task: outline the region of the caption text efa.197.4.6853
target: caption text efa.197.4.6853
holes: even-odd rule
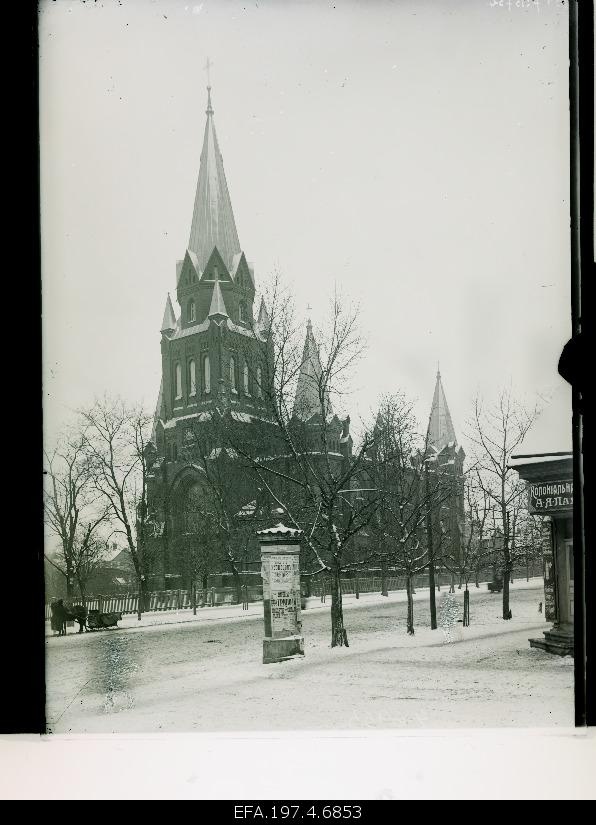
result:
[[[356,820],[362,818],[362,810],[360,805],[310,805],[306,806],[296,805],[257,804],[253,805],[234,805],[234,817],[238,819],[263,820],[267,819],[276,820],[301,820],[312,821],[321,819],[326,820],[352,819]]]

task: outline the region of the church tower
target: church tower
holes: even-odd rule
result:
[[[268,403],[262,383],[271,372],[266,368],[272,348],[268,339],[269,317],[263,300],[255,319],[255,271],[241,247],[215,127],[211,90],[208,85],[205,126],[188,243],[183,256],[176,264],[175,301],[167,294],[160,332],[162,375],[148,456],[148,505],[153,534],[148,540],[148,550],[161,560],[156,566],[154,585],[180,587],[179,551],[185,541],[195,540],[188,515],[201,499],[206,473],[197,460],[196,449],[206,449],[209,461],[227,461],[231,451],[223,451],[210,437],[209,421],[229,416],[245,428],[268,420]],[[254,491],[242,489],[243,480],[238,482],[237,497],[243,504]]]
[[[450,494],[440,507],[441,515],[449,525],[453,543],[454,555],[459,554],[461,547],[461,538],[464,527],[464,499],[463,466],[466,452],[458,444],[439,369],[437,373],[426,438],[426,457],[433,460],[433,464],[442,478],[451,479]]]
[[[185,430],[198,421],[209,419],[215,409],[228,408],[236,418],[248,421],[264,412],[264,402],[260,384],[263,371],[260,361],[266,351],[266,309],[262,303],[258,318],[254,318],[255,283],[253,265],[248,262],[240,244],[215,127],[210,85],[208,88],[205,130],[188,244],[183,258],[176,263],[176,312],[169,294],[166,300],[161,332],[162,380],[155,417],[154,434],[158,455],[168,461],[176,461],[185,438]]]

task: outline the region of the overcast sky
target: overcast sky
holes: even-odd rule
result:
[[[334,286],[361,305],[361,321],[369,349],[354,378],[350,409],[353,418],[367,414],[380,393],[400,389],[418,400],[417,413],[427,420],[438,361],[456,432],[465,446],[465,423],[477,390],[489,397],[507,384],[529,402],[562,386],[555,365],[570,331],[567,5],[541,0],[539,5],[478,0],[395,2],[201,2],[130,0],[98,3],[45,1],[40,12],[40,94],[44,394],[47,435],[51,439],[70,412],[107,390],[154,408],[160,381],[160,327],[167,291],[175,295],[175,263],[183,257],[189,234],[205,118],[205,60],[210,56],[215,121],[241,245],[262,284],[278,264],[303,314],[310,302],[315,328],[323,322]],[[567,429],[565,404],[552,426],[553,444]]]

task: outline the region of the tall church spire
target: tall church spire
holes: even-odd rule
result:
[[[455,445],[457,441],[442,383],[439,369],[437,366],[437,372],[436,381],[428,428],[427,440],[428,446],[433,446],[439,451],[443,449],[447,444],[452,443]]]
[[[322,414],[319,390],[322,370],[318,348],[313,333],[310,318],[307,324],[307,330],[303,353],[301,370],[298,379],[293,412],[296,417],[307,422],[313,415]],[[332,410],[328,390],[325,394],[325,411],[327,416],[332,414]]]
[[[207,85],[208,96],[206,114],[207,116],[191,227],[188,248],[196,254],[201,272],[205,268],[215,246],[217,248],[226,266],[231,269],[234,257],[241,251],[223,165],[223,160],[220,152],[215,129],[211,96],[211,86]]]

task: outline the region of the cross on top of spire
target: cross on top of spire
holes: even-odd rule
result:
[[[207,80],[208,88],[210,88],[210,69],[213,64],[213,63],[208,56],[204,67],[207,73]]]
[[[206,114],[209,115],[213,114],[213,110],[211,100],[211,91],[210,70],[213,64],[213,63],[208,56],[204,68],[207,74],[207,84],[208,100]]]

